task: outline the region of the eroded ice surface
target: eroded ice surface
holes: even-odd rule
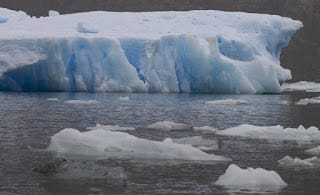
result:
[[[299,128],[285,128],[279,125],[275,126],[257,126],[246,124],[244,124],[239,126],[230,128],[216,132],[220,135],[231,136],[235,136],[248,138],[255,139],[262,139],[280,141],[288,141],[305,142],[309,142],[314,141],[319,142],[320,140],[320,132],[318,128],[314,127],[305,128],[302,126],[297,127]]]
[[[162,142],[149,140],[136,137],[123,132],[109,131],[101,129],[93,130],[86,132],[81,132],[75,129],[65,129],[51,137],[51,142],[47,149],[47,150],[52,151],[57,153],[57,155],[66,158],[112,159],[148,159],[152,160],[156,159],[169,160],[180,160],[203,161],[224,161],[229,160],[224,157],[206,153],[196,148],[189,145]]]
[[[32,18],[23,13],[0,9],[0,57],[1,61],[0,72],[0,90],[27,91],[73,91],[106,92],[176,92],[201,93],[281,93],[280,84],[285,81],[291,79],[291,71],[281,68],[279,59],[282,48],[287,46],[292,35],[302,27],[302,23],[291,19],[273,15],[215,11],[161,12],[120,13],[99,11],[95,12],[61,15],[51,12],[50,17]]]
[[[291,83],[284,83],[281,87],[282,90],[285,91],[299,91],[316,92],[320,92],[320,83],[311,82],[303,81],[299,81],[301,82]]]
[[[271,171],[260,168],[255,168],[257,169],[251,168],[243,169],[232,163],[227,169],[224,175],[220,176],[214,184],[228,188],[237,189],[260,191],[268,190],[279,190],[287,186],[286,182],[283,181],[279,174],[274,171]]]

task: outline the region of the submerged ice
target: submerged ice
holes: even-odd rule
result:
[[[279,59],[282,47],[287,46],[292,35],[303,26],[301,22],[279,16],[247,13],[212,11],[122,13],[108,12],[94,12],[63,15],[50,13],[50,17],[32,18],[23,13],[0,8],[0,90],[23,91],[71,91],[106,92],[176,92],[199,93],[277,93],[281,91],[280,84],[291,78],[290,71],[282,68]]]

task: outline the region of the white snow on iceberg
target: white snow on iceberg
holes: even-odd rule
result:
[[[257,169],[252,168],[242,169],[236,165],[232,163],[227,169],[224,175],[220,176],[215,183],[217,185],[233,189],[256,191],[273,190],[279,190],[287,186],[286,181],[285,183],[279,174],[274,171],[270,171],[260,168],[255,168]]]
[[[232,105],[245,104],[249,103],[245,100],[241,100],[231,99],[225,99],[223,100],[218,100],[206,101],[205,104],[212,105]]]
[[[168,131],[175,130],[182,130],[191,129],[192,127],[188,125],[181,123],[174,122],[170,121],[161,121],[154,123],[146,127],[149,129],[164,130]]]
[[[318,97],[310,98],[306,98],[302,99],[295,103],[298,105],[302,105],[315,104],[320,104],[320,96]]]
[[[97,92],[174,92],[199,93],[281,93],[280,84],[291,78],[291,72],[281,67],[279,59],[282,48],[287,46],[292,35],[302,27],[302,23],[291,19],[273,15],[215,11],[159,12],[120,13],[99,11],[95,12],[51,16],[38,18],[23,16],[23,20],[10,21],[11,15],[18,15],[20,13],[4,9],[0,9],[0,18],[10,19],[0,24],[0,90],[21,91],[74,91]]]
[[[320,92],[320,83],[311,82],[303,81],[299,81],[301,82],[291,83],[284,83],[281,87],[282,91],[298,91],[315,92]]]
[[[278,141],[288,141],[305,142],[309,142],[314,141],[319,142],[320,140],[320,132],[318,128],[314,127],[305,128],[302,126],[297,127],[299,128],[285,128],[279,125],[275,126],[257,126],[245,124],[239,126],[230,128],[216,132],[220,135],[231,136],[235,136],[248,138],[255,139],[262,139]]]
[[[81,132],[75,129],[65,129],[51,137],[51,143],[46,150],[56,152],[57,155],[66,158],[112,159],[148,159],[152,160],[156,159],[161,160],[179,160],[202,161],[225,161],[230,160],[224,157],[206,153],[192,146],[172,143],[168,143],[138,138],[123,132],[109,131],[101,129],[93,130],[86,132]]]

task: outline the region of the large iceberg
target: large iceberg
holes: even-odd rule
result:
[[[24,13],[11,11],[6,9],[0,9],[0,90],[21,91],[74,91],[97,92],[165,92],[198,93],[276,93],[281,92],[280,84],[292,78],[290,71],[282,68],[279,61],[281,49],[287,46],[292,35],[304,25],[299,21],[273,15],[215,11],[159,12],[122,13],[98,11],[94,12],[63,15],[52,14],[48,17],[37,18],[28,16]]]

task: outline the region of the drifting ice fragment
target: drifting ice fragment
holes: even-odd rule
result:
[[[161,122],[157,122],[148,126],[147,128],[150,129],[165,130],[169,131],[174,130],[182,130],[191,129],[191,126],[181,123],[178,123],[170,121],[159,121]]]
[[[285,128],[279,125],[277,126],[257,126],[245,124],[239,126],[230,128],[216,132],[220,135],[231,136],[235,136],[248,138],[255,139],[262,139],[280,141],[292,141],[301,142],[320,141],[320,132],[318,128],[314,127],[305,128],[302,126],[297,127],[299,128]]]
[[[317,156],[320,156],[320,146],[317,146],[317,147],[306,150],[305,149],[305,153]]]
[[[309,98],[302,99],[295,103],[298,105],[302,105],[315,104],[320,104],[320,95],[319,97]]]
[[[288,185],[282,180],[279,174],[274,171],[270,171],[260,168],[255,169],[253,168],[242,169],[236,165],[233,164],[229,166],[224,175],[220,176],[215,183],[217,185],[222,186],[227,188],[243,190],[261,191],[268,190],[266,191],[273,190],[280,190]]]
[[[147,159],[180,160],[203,161],[223,161],[230,160],[224,157],[206,153],[189,145],[185,145],[172,143],[154,141],[135,137],[126,133],[122,132],[108,131],[99,129],[86,132],[81,132],[75,129],[64,129],[52,137],[51,138],[51,142],[47,149],[47,150],[55,152],[60,156],[66,158],[113,159]]]
[[[310,167],[314,166],[315,163],[320,163],[320,160],[316,157],[314,157],[306,159],[294,158],[294,159],[289,156],[285,156],[285,157],[279,160],[278,161],[279,164],[283,166],[294,167]]]
[[[206,101],[205,104],[212,105],[232,105],[245,104],[249,103],[245,100],[238,100],[230,99],[226,99],[224,100],[218,100]]]
[[[192,146],[205,151],[218,150],[219,148],[219,144],[218,140],[214,139],[208,139],[201,136],[192,136],[194,137],[176,138],[167,138],[162,142],[170,143],[174,143],[188,145],[192,145]]]
[[[108,131],[126,131],[135,130],[135,128],[133,127],[123,127],[116,125],[115,126],[111,125],[105,125],[97,124],[96,127],[90,127],[86,129],[92,130],[96,130],[100,129]]]
[[[291,83],[284,83],[281,87],[282,91],[299,91],[316,92],[320,92],[320,83],[311,82],[303,81],[299,81],[301,82]]]

